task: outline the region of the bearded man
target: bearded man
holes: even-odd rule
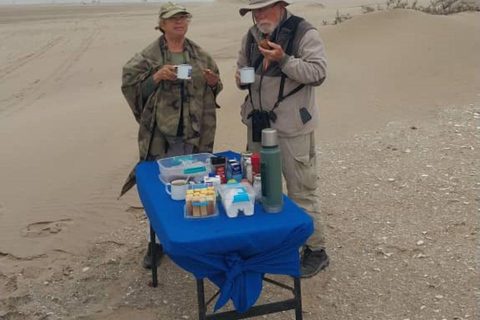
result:
[[[240,16],[251,12],[254,24],[243,38],[237,61],[236,83],[241,90],[248,90],[248,94],[241,108],[242,121],[247,127],[247,150],[258,154],[261,146],[261,130],[266,127],[271,127],[277,130],[281,152],[282,172],[287,184],[288,196],[313,218],[315,230],[304,247],[301,263],[301,277],[310,278],[329,265],[329,258],[325,250],[325,243],[323,229],[320,220],[320,201],[317,194],[318,180],[316,165],[315,130],[318,120],[318,108],[315,98],[315,88],[321,85],[326,77],[326,61],[325,50],[318,31],[313,25],[289,12],[286,8],[293,0],[250,0],[248,5],[240,9]],[[246,84],[241,82],[240,71],[242,67],[252,67],[256,70],[254,83]]]

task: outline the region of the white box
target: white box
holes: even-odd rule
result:
[[[220,194],[224,208],[228,217],[233,218],[237,217],[240,213],[240,215],[250,216],[254,214],[254,208],[255,196],[254,191],[251,185],[247,182],[243,182],[239,183],[227,184],[222,184],[219,189]]]

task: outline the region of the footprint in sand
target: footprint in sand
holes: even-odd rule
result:
[[[72,219],[61,219],[54,221],[43,221],[30,224],[22,231],[24,237],[45,237],[51,235],[56,234],[62,231],[67,225],[67,224],[71,224]]]
[[[12,276],[8,277],[0,273],[0,293],[4,292],[2,293],[10,294],[14,292],[18,289],[17,279],[16,276]]]
[[[146,219],[146,215],[143,207],[131,206],[125,210],[126,212],[134,215],[137,220],[144,220]]]

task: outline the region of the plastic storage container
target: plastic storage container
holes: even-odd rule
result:
[[[254,210],[255,194],[253,189],[251,185],[247,182],[242,182],[240,183],[226,184],[222,184],[219,190],[224,208],[228,217],[234,218],[240,215],[250,216],[254,214]]]
[[[189,185],[186,196],[185,201],[185,218],[206,218],[213,217],[218,215],[218,211],[216,205],[216,199],[215,188],[212,183],[204,183],[200,184]]]
[[[188,176],[196,182],[201,182],[202,178],[210,173],[211,171],[210,159],[213,155],[209,153],[198,153],[200,154],[195,154],[179,156],[157,160],[160,172],[160,180],[165,184],[177,179],[186,179]]]

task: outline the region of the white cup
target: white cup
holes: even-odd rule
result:
[[[179,64],[181,65],[177,65],[177,78],[180,79],[187,80],[191,79],[192,70],[192,66],[187,64]]]
[[[187,181],[182,179],[177,179],[179,180],[174,180],[169,183],[165,185],[165,189],[168,194],[170,195],[173,200],[184,200],[186,196],[186,194],[188,187]]]
[[[252,67],[244,67],[240,69],[240,73],[241,83],[247,84],[252,83],[253,83],[255,79],[255,75],[254,68]]]

